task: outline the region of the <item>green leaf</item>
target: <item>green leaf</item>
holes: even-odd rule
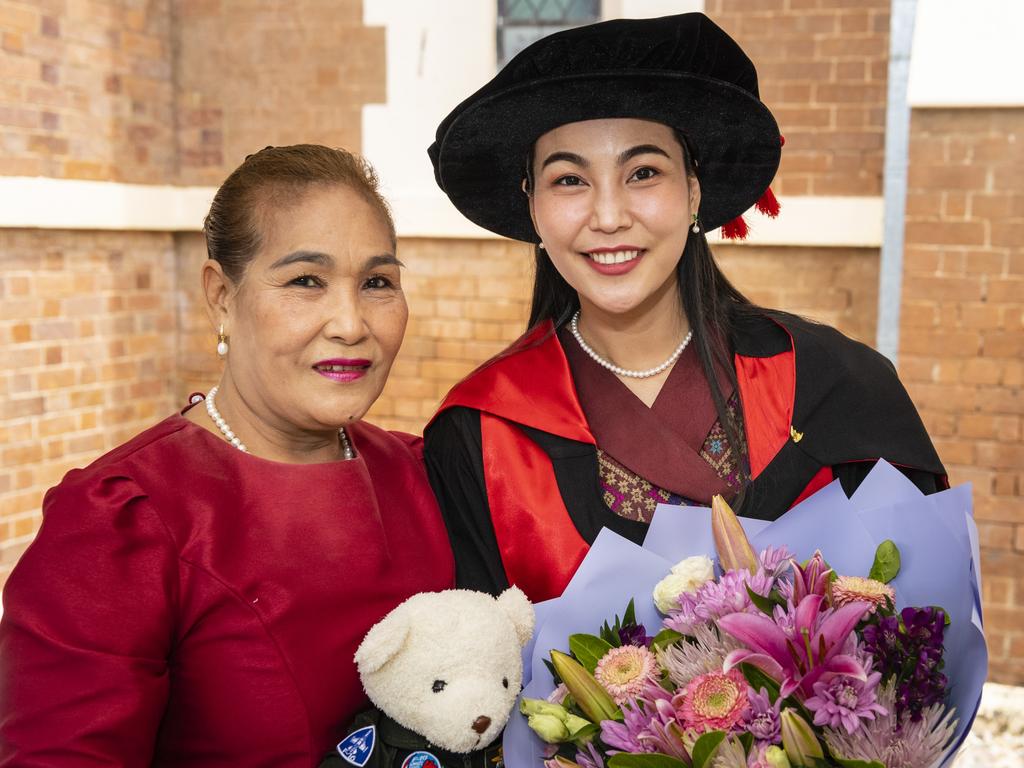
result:
[[[573,655],[588,672],[593,674],[599,661],[612,647],[609,643],[598,637],[587,634],[574,634],[569,637],[569,648]]]
[[[726,733],[722,731],[708,731],[697,739],[691,752],[692,764],[692,768],[703,768],[710,760],[721,743],[726,738]]]
[[[607,621],[605,621],[599,633],[602,640],[608,643],[613,647],[621,647],[621,638],[619,638],[618,634],[612,630]]]
[[[664,628],[652,639],[652,648],[659,649],[664,648],[684,638],[684,635],[672,629]]]
[[[749,732],[745,732],[739,735],[739,739],[744,748],[745,752],[749,754],[752,748],[754,740],[754,736]]]
[[[773,604],[770,598],[763,596],[752,590],[749,585],[745,585],[748,594],[753,604],[764,613],[769,616],[773,616]]]
[[[622,620],[622,626],[636,625],[635,609],[634,600],[631,598],[628,604]]]
[[[639,754],[617,753],[609,758],[607,762],[608,768],[687,768],[682,761],[667,755],[659,753],[643,753]]]
[[[901,562],[899,549],[892,540],[887,539],[880,544],[876,551],[874,561],[868,577],[884,583],[889,583],[900,572]]]
[[[778,697],[780,692],[780,684],[769,676],[759,668],[749,663],[740,663],[739,668],[752,689],[756,692],[760,692],[760,688],[765,688],[768,693],[770,701],[774,704]]]
[[[579,746],[582,746],[590,741],[601,732],[601,726],[593,723],[582,728],[575,733],[571,735],[572,741]]]
[[[849,760],[840,758],[834,755],[832,757],[844,768],[885,768],[884,764],[877,761]]]

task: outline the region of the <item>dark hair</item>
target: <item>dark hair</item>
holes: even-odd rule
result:
[[[718,268],[703,231],[690,234],[676,268],[676,276],[682,308],[693,332],[691,343],[696,349],[705,378],[708,382],[718,418],[739,461],[741,477],[744,487],[749,477],[749,463],[746,447],[737,420],[729,410],[715,371],[723,371],[734,390],[738,387],[733,359],[732,338],[735,319],[742,314],[752,314],[763,311],[751,303]],[[580,307],[578,295],[557,270],[545,250],[538,246],[534,247],[536,266],[532,301],[528,327],[532,328],[541,321],[552,320],[556,329],[565,324]],[[672,129],[683,150],[684,167],[688,177],[699,177],[689,142],[679,130]],[[533,188],[532,167],[532,147],[527,162],[526,190],[531,193]],[[741,506],[744,494],[742,486],[734,501],[735,506]]]
[[[203,227],[209,258],[219,262],[228,278],[236,284],[242,278],[249,263],[261,245],[261,224],[269,207],[292,205],[307,188],[313,185],[342,185],[360,194],[380,212],[388,227],[393,244],[396,238],[394,223],[387,203],[378,191],[378,179],[372,167],[364,159],[345,150],[309,144],[281,147],[268,147],[246,157],[242,164],[229,175],[215,195]]]

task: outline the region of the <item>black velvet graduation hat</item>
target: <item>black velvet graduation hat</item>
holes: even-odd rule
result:
[[[759,98],[755,67],[736,42],[701,12],[653,19],[608,21],[555,33],[530,45],[508,63],[492,80],[458,106],[441,122],[429,151],[438,185],[467,218],[490,231],[518,240],[538,242],[521,185],[530,147],[544,133],[566,123],[603,118],[640,118],[663,123],[681,131],[693,153],[702,192],[700,218],[705,230],[715,229],[741,215],[766,193],[778,167],[782,140],[774,117]]]

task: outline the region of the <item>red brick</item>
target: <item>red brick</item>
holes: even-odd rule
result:
[[[983,600],[986,605],[993,605],[1010,606],[1014,605],[1015,591],[1016,583],[1014,579],[1006,577],[993,577],[989,578],[983,578]]]
[[[976,460],[979,464],[999,469],[1017,470],[1024,465],[1024,444],[1018,444],[986,442],[982,442],[975,445]]]
[[[1015,526],[982,521],[978,521],[979,544],[987,550],[1013,550],[1015,543]],[[997,625],[1005,626],[1006,625],[996,621]],[[986,616],[986,619],[991,619],[991,616]],[[982,571],[984,575],[984,565]]]
[[[988,281],[987,297],[989,301],[1000,302],[1008,302],[1021,303],[1024,292],[1024,277],[1011,276],[1009,277],[992,279]]]
[[[941,221],[924,223],[911,221],[906,224],[905,235],[907,242],[917,244],[960,245],[984,244],[986,240],[986,231],[983,223],[974,221]]]
[[[984,331],[983,336],[983,351],[985,355],[994,357],[1019,358],[1024,357],[1024,335],[1018,332],[996,331]]]

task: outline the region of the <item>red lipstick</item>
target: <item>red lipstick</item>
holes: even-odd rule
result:
[[[589,265],[598,273],[609,276],[616,276],[625,274],[631,271],[638,265],[645,254],[646,250],[636,246],[623,244],[614,246],[589,249],[583,253]],[[600,256],[606,254],[619,253],[624,252],[637,254],[625,261],[609,263],[601,263]]]
[[[325,359],[314,364],[313,369],[318,373],[326,378],[340,382],[350,382],[361,378],[365,376],[371,364],[371,360],[361,359]]]

